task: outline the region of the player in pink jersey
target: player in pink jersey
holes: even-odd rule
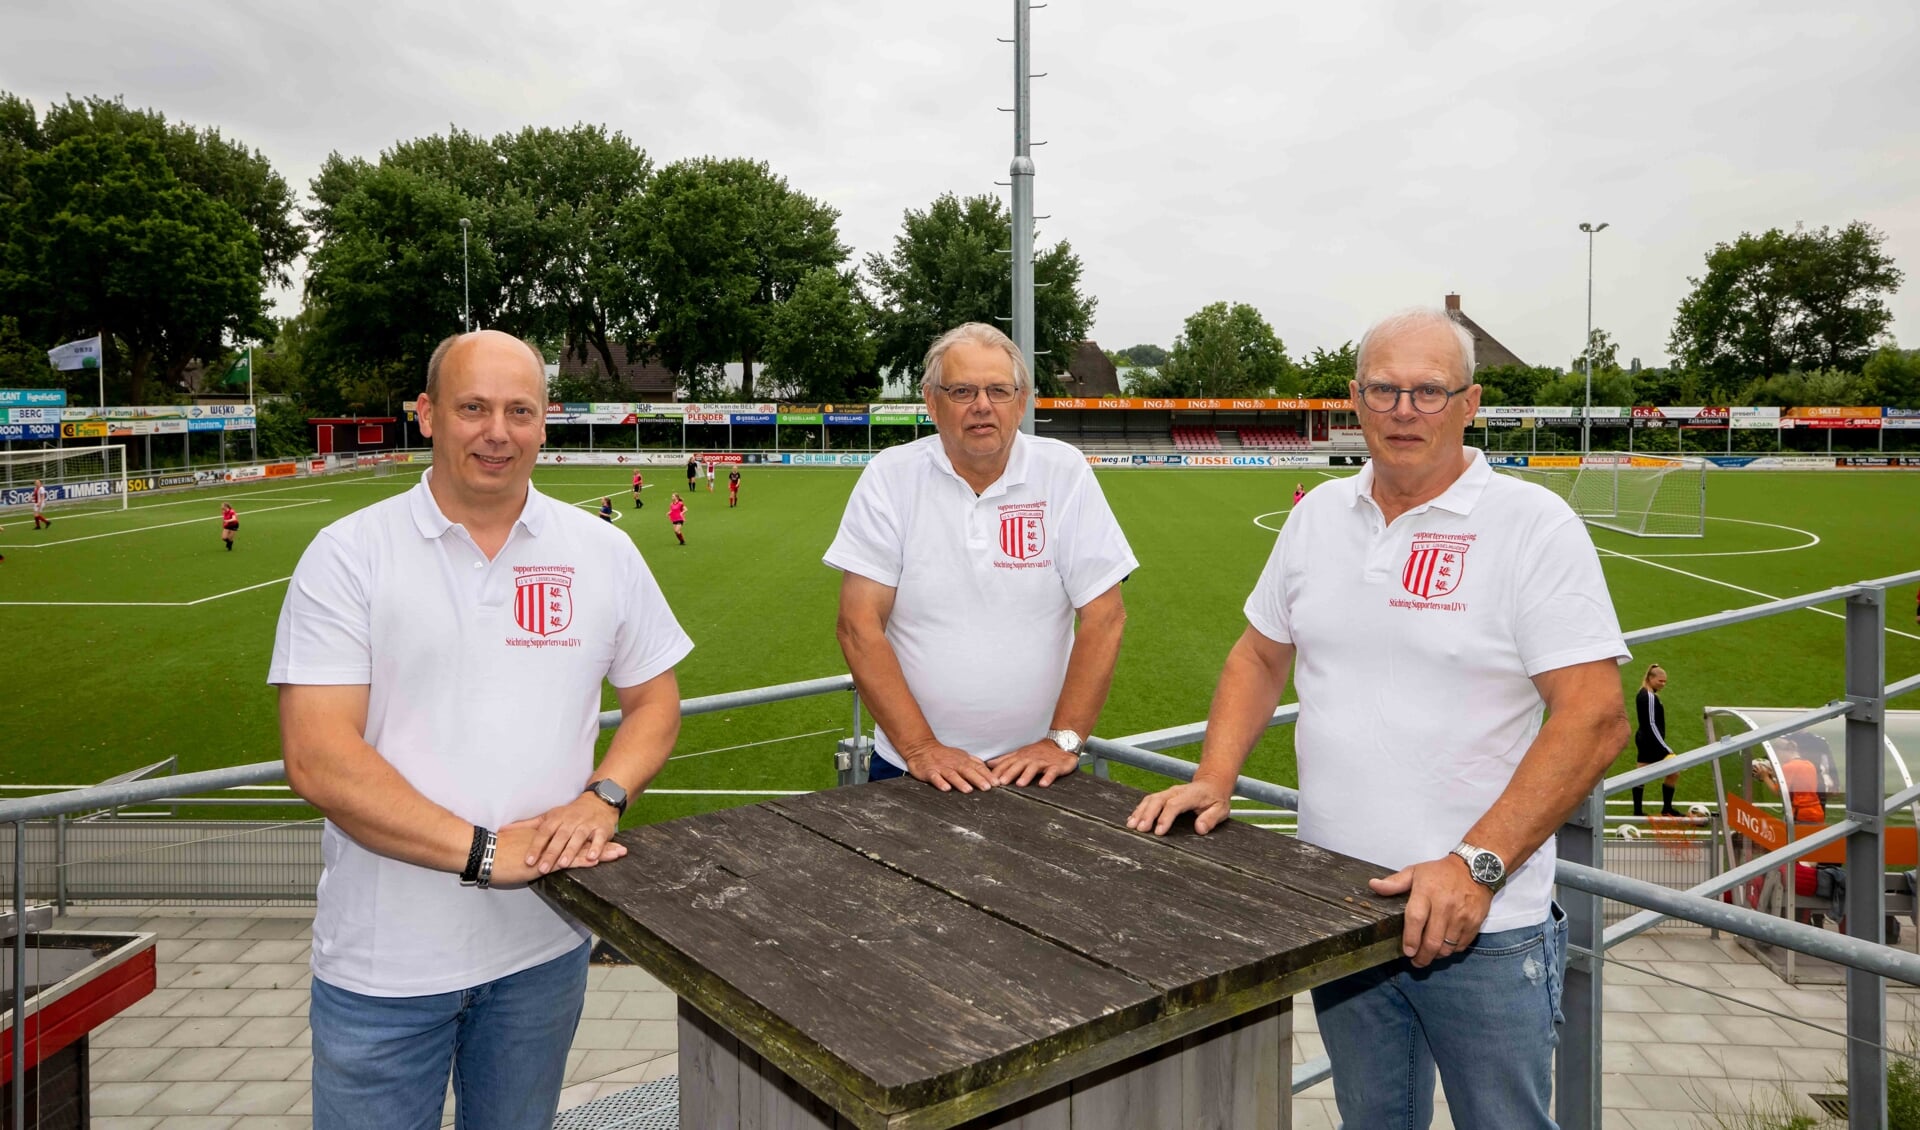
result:
[[[678,493],[673,493],[669,508],[669,518],[675,535],[680,545],[685,545],[684,528],[686,505]]]
[[[1297,507],[1306,493],[1304,484],[1300,482],[1296,482],[1292,498],[1292,504]]]
[[[642,492],[644,488],[643,474],[637,469],[633,475],[632,486],[632,493],[633,503],[636,510],[643,507]]]

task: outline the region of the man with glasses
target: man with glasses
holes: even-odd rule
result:
[[[938,433],[879,453],[857,483],[824,562],[843,571],[837,634],[855,683],[877,723],[874,781],[909,774],[944,791],[1049,783],[1076,768],[1080,748],[1105,703],[1126,617],[1119,585],[1138,564],[1082,454],[1067,444],[1020,433],[1032,383],[1019,348],[995,327],[969,322],[941,336],[926,353],[922,392]]]
[[[1294,737],[1300,777],[1299,838],[1398,871],[1372,883],[1377,894],[1408,897],[1401,958],[1313,990],[1318,1026],[1330,1055],[1339,1114],[1347,1127],[1427,1127],[1438,1069],[1456,1127],[1492,1130],[1550,1127],[1551,1062],[1565,954],[1565,918],[1551,902],[1555,830],[1588,794],[1629,736],[1617,666],[1627,655],[1596,553],[1582,521],[1552,492],[1493,472],[1481,452],[1463,446],[1464,432],[1479,406],[1471,336],[1442,310],[1414,309],[1383,319],[1362,336],[1351,391],[1372,458],[1358,475],[1316,488],[1290,514],[1245,609],[1249,625],[1225,661],[1194,781],[1143,799],[1128,826],[1165,835],[1180,812],[1194,811],[1201,835],[1228,817],[1232,785],[1249,749],[1261,736],[1291,674],[1301,707]]]

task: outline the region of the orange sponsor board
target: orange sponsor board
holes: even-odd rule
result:
[[[1730,829],[1746,836],[1768,851],[1776,850],[1788,841],[1784,822],[1738,796],[1729,794],[1726,799],[1726,817]]]
[[[1786,418],[1801,419],[1881,419],[1882,413],[1880,407],[1822,406],[1790,407],[1781,414]]]
[[[1544,456],[1536,455],[1528,457],[1527,462],[1528,467],[1547,468],[1578,468],[1583,464],[1580,456]]]
[[[1282,410],[1309,411],[1332,410],[1346,411],[1353,410],[1350,399],[1297,398],[1289,399],[1257,398],[1117,398],[1036,398],[1035,407],[1044,409],[1192,410]]]
[[[265,478],[291,477],[297,475],[298,465],[293,462],[285,462],[264,465],[263,474]]]

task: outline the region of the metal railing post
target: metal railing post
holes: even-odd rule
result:
[[[1601,897],[1560,885],[1556,897],[1569,919],[1569,953],[1561,1004],[1565,1020],[1556,1057],[1555,1111],[1559,1125],[1567,1130],[1597,1130],[1602,1124],[1602,1047],[1604,935],[1604,909]],[[1558,859],[1597,869],[1603,868],[1605,795],[1604,785],[1598,785],[1558,832]]]
[[[12,1033],[12,1053],[13,1074],[11,1126],[26,1127],[25,1100],[28,1085],[24,1068],[26,1020],[29,984],[27,975],[26,946],[27,923],[26,918],[25,873],[26,829],[24,821],[16,820],[13,869],[13,896],[15,932],[13,942],[13,973],[14,995]]]
[[[1845,722],[1846,800],[1848,818],[1860,826],[1846,837],[1847,909],[1846,933],[1874,944],[1884,944],[1884,822],[1883,818],[1885,718],[1885,593],[1865,586],[1848,598],[1846,606],[1846,699],[1855,705]],[[1886,1119],[1885,984],[1881,976],[1851,967],[1846,971],[1848,1050],[1848,1115],[1850,1127],[1882,1128]]]
[[[55,816],[55,896],[56,914],[65,915],[67,906],[67,842],[68,819],[66,814],[62,813]]]

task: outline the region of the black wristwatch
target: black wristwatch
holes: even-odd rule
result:
[[[615,809],[618,815],[623,815],[628,805],[628,797],[625,790],[610,779],[603,778],[592,783],[586,790]]]
[[[1498,893],[1505,884],[1508,877],[1505,864],[1496,853],[1463,841],[1451,852],[1467,863],[1471,877],[1494,893]]]

